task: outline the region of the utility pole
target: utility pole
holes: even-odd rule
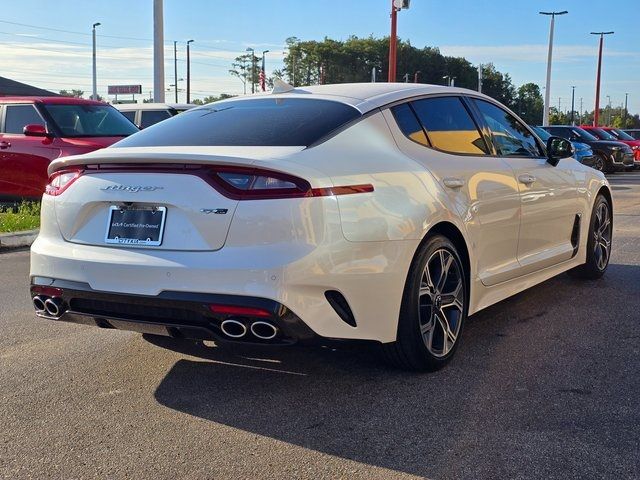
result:
[[[478,71],[478,92],[481,93],[482,91],[483,74],[482,69],[483,71],[483,65],[481,64],[479,64]]]
[[[163,0],[154,0],[153,14],[154,24],[154,87],[153,91],[154,97],[154,101],[158,103],[165,103],[164,58],[164,43],[163,20]]]
[[[624,116],[622,128],[626,128],[626,124],[628,112],[628,107],[627,109],[628,103],[628,93],[625,93],[624,112]]]
[[[253,48],[249,47],[245,50],[248,52],[251,51],[251,90],[253,95],[255,92],[255,85],[254,81],[255,75],[255,51]]]
[[[549,126],[550,91],[552,56],[555,18],[556,15],[563,15],[568,13],[568,11],[562,11],[560,12],[538,12],[541,14],[551,16],[549,36],[548,57],[547,62],[546,85],[544,104],[543,121],[543,126]]]
[[[270,52],[270,50],[266,50],[262,52],[262,56],[261,75],[261,81],[260,79],[261,84],[260,87],[262,91],[266,90],[266,80],[265,59],[265,54],[269,52]]]
[[[583,122],[582,120],[583,112],[583,99],[581,96],[579,100],[580,104],[579,118],[579,122],[582,126]]]
[[[607,105],[608,111],[607,122],[607,126],[610,126],[611,124],[611,99],[609,95],[607,95]]]
[[[590,32],[591,35],[600,35],[599,46],[598,60],[597,67],[596,88],[595,99],[594,120],[593,125],[597,127],[598,126],[599,114],[600,89],[601,77],[601,67],[602,61],[603,43],[604,35],[609,35],[615,33],[612,31],[607,32]]]
[[[575,109],[574,105],[575,91],[576,86],[571,86],[572,90],[571,105],[571,124],[574,125],[575,125],[574,116]]]
[[[190,103],[190,82],[191,78],[190,73],[190,43],[194,42],[194,40],[193,39],[186,41],[187,66],[187,77],[186,98],[186,103]]]
[[[92,100],[98,100],[97,91],[97,72],[96,49],[96,27],[101,25],[101,23],[94,23],[92,27],[93,50],[92,57],[93,78],[92,91]]]

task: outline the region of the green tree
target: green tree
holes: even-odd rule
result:
[[[260,59],[251,53],[246,53],[235,58],[229,73],[233,76],[237,77],[243,84],[245,93],[251,90],[250,86],[253,78],[253,84],[258,84],[259,80],[259,70],[260,68],[259,63]]]
[[[68,90],[64,89],[59,91],[59,95],[67,97],[83,98],[84,91],[77,89]]]
[[[520,86],[517,90],[515,112],[524,120],[529,124],[534,125],[539,125],[542,121],[544,101],[539,86],[534,83],[527,83]]]

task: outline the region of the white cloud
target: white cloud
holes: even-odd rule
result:
[[[529,44],[527,45],[511,45],[489,46],[467,45],[446,45],[440,47],[441,53],[448,56],[464,57],[473,63],[486,62],[546,62],[548,49],[548,44]],[[585,57],[594,58],[597,54],[597,47],[593,45],[555,45],[553,51],[554,62],[563,62],[582,61]],[[622,57],[638,55],[633,52],[607,50],[605,55]]]

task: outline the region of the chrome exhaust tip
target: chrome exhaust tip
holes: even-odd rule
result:
[[[46,310],[45,303],[46,297],[41,297],[37,295],[32,298],[33,305],[37,313],[44,313]]]
[[[220,327],[223,333],[227,336],[231,338],[240,338],[246,335],[247,331],[245,324],[240,321],[233,319],[227,319],[221,323]]]
[[[44,305],[46,313],[53,317],[59,317],[62,313],[62,300],[59,298],[49,298],[45,300]]]
[[[252,323],[250,328],[253,335],[258,338],[264,340],[270,340],[276,337],[278,331],[277,327],[270,323],[262,321],[257,321]]]

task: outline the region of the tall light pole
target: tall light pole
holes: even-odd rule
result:
[[[255,93],[255,86],[254,82],[255,74],[255,52],[254,48],[248,47],[247,47],[246,51],[251,53],[251,84],[252,94]]]
[[[165,89],[164,66],[164,43],[163,20],[163,0],[154,0],[153,16],[154,20],[154,88],[153,93],[155,102],[162,103],[165,101]]]
[[[574,101],[575,99],[575,86],[571,86],[572,90],[571,105],[571,124],[574,125],[575,125],[574,117],[575,105]]]
[[[195,40],[191,39],[186,42],[187,69],[187,75],[186,98],[186,103],[190,103],[190,79],[191,81],[190,72],[190,43],[195,42],[193,41]]]
[[[409,7],[410,0],[391,0],[391,28],[389,44],[389,59],[388,78],[388,82],[396,82],[397,55],[397,13],[402,9],[408,9]]]
[[[549,36],[548,56],[547,63],[546,84],[544,104],[543,122],[543,126],[549,126],[550,91],[552,55],[554,31],[555,17],[557,15],[563,15],[568,13],[568,11],[562,11],[560,12],[538,12],[542,15],[546,15],[551,16]]]
[[[92,92],[92,100],[98,100],[97,91],[97,73],[96,50],[96,27],[101,25],[101,23],[94,23],[92,26],[93,51],[92,56],[93,75]]]
[[[603,47],[603,43],[604,35],[609,35],[615,33],[612,31],[607,32],[590,32],[591,35],[600,35],[599,46],[599,50],[597,67],[596,88],[595,99],[594,120],[593,125],[597,127],[598,126],[599,114],[600,89],[601,75],[601,68]]]
[[[175,103],[178,103],[178,89],[177,84],[178,84],[177,63],[177,41],[174,41],[174,72],[175,94]]]
[[[608,94],[607,97],[607,105],[608,111],[607,122],[607,126],[610,126],[611,122],[611,98]]]
[[[628,112],[628,93],[625,93],[624,112],[624,118],[622,128],[626,128],[626,123]]]
[[[266,80],[265,59],[265,54],[271,51],[269,50],[264,50],[266,51],[262,51],[262,56],[261,73],[262,71],[261,78],[261,84],[260,86],[262,91],[266,90],[265,84],[266,86]]]
[[[482,64],[479,64],[478,69],[478,92],[481,93],[482,91],[482,86],[483,76],[482,72],[483,66]]]
[[[444,84],[448,86],[450,85],[450,81],[451,77],[448,75],[446,75],[441,78],[446,81],[446,84]]]

